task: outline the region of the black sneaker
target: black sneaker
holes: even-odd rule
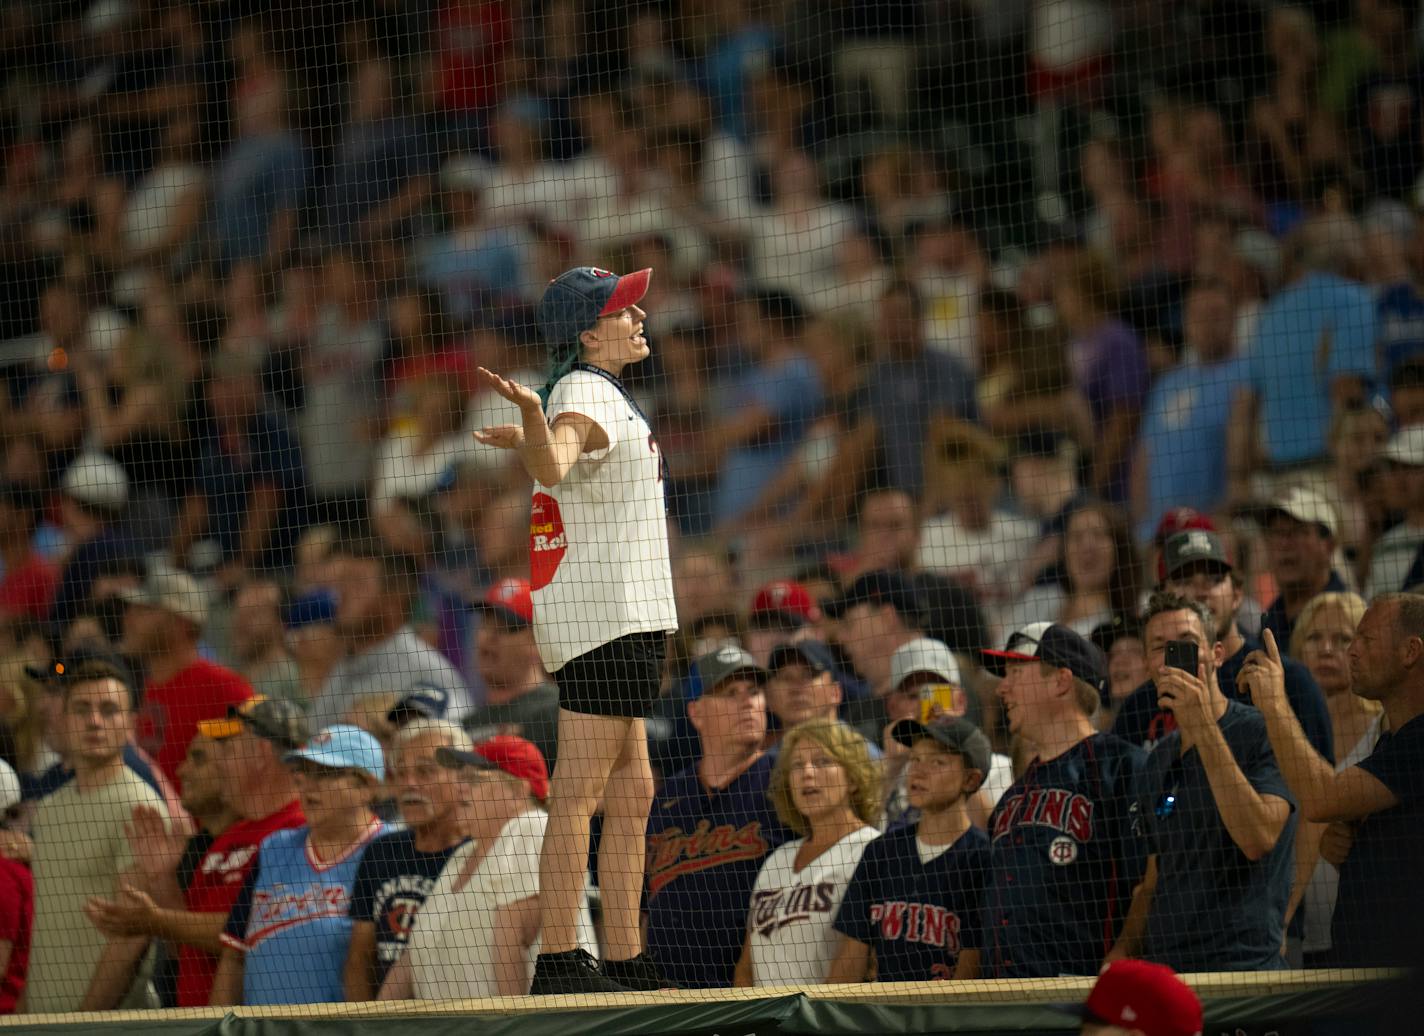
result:
[[[606,993],[629,992],[629,988],[607,978],[600,972],[597,961],[585,950],[578,949],[561,953],[539,954],[536,959],[535,970],[529,995]]]
[[[663,977],[650,955],[644,952],[628,960],[617,961],[605,960],[602,964],[602,972],[606,977],[630,990],[639,991],[653,991],[677,988]]]

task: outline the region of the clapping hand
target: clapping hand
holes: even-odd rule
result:
[[[140,804],[133,808],[130,821],[125,825],[125,832],[139,873],[146,882],[164,882],[174,874],[182,857],[190,832],[186,822],[175,822],[170,824],[164,812],[152,806]]]
[[[152,898],[142,891],[123,883],[115,899],[90,898],[83,907],[85,915],[99,932],[109,938],[121,938],[150,935],[157,907]]]

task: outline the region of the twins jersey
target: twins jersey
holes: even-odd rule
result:
[[[648,828],[647,891],[647,941],[665,978],[681,989],[730,987],[746,930],[746,907],[758,873],[768,854],[793,836],[780,822],[767,794],[775,755],[767,752],[726,787],[713,790],[703,785],[694,766],[668,779],[650,809]]]
[[[353,922],[368,922],[373,925],[376,944],[375,977],[377,988],[405,949],[418,914],[456,847],[452,845],[431,853],[416,849],[414,832],[407,829],[391,833],[373,841],[363,854],[354,878],[350,912]]]
[[[615,377],[583,365],[556,382],[545,411],[551,427],[562,414],[581,414],[598,424],[609,440],[606,448],[583,454],[556,487],[534,486],[530,530],[530,570],[535,638],[546,669],[554,673],[571,660],[613,640],[632,633],[674,631],[677,627],[669,554],[663,466],[658,446],[644,417]]]
[[[350,902],[357,868],[365,848],[386,829],[374,819],[362,839],[341,857],[321,862],[309,847],[307,826],[276,832],[262,842],[256,866],[238,896],[221,939],[223,945],[241,951],[245,959],[243,1001],[246,1006],[338,1002],[344,1001],[342,975],[351,935]]]
[[[961,949],[980,949],[980,906],[988,864],[989,840],[983,832],[973,826],[951,845],[931,847],[936,855],[924,863],[915,827],[902,827],[886,833],[870,843],[853,875],[834,923],[835,930],[870,947],[874,951],[878,981],[916,981],[952,979]]]
[[[299,802],[295,799],[279,810],[262,818],[239,820],[216,837],[198,862],[185,892],[185,908],[192,913],[228,914],[255,866],[261,843],[274,832],[302,827],[306,822]],[[217,964],[217,955],[187,944],[179,944],[176,1005],[182,1007],[208,1006]]]
[[[794,860],[805,839],[797,839],[778,848],[768,858],[756,881],[747,916],[747,933],[754,986],[800,986],[824,983],[840,942],[833,925],[851,879],[868,845],[880,835],[876,829],[866,826],[848,834],[798,871]]]
[[[1145,753],[1111,735],[1093,734],[1051,761],[1034,760],[998,803],[990,818],[990,871],[984,903],[986,977],[1017,978],[1097,974],[1104,956],[1116,940],[1131,897],[1145,867],[1145,851],[1132,831],[1130,814],[1135,784]]]

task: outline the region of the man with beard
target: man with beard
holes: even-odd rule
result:
[[[471,740],[458,725],[444,720],[417,718],[401,728],[390,756],[390,783],[406,828],[377,839],[366,851],[357,871],[351,905],[352,937],[343,978],[347,1002],[374,1000],[387,973],[404,951],[417,915],[454,850],[466,840],[459,814],[464,785],[436,760],[441,748],[472,752]]]

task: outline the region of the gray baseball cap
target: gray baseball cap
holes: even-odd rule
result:
[[[987,777],[992,763],[992,749],[986,736],[972,723],[960,717],[943,716],[928,724],[923,724],[913,719],[900,720],[892,729],[891,734],[895,741],[908,748],[921,738],[932,738],[950,751],[962,756],[968,765]]]
[[[694,684],[695,692],[692,696],[696,698],[734,676],[744,676],[759,684],[764,684],[769,675],[768,671],[757,663],[754,657],[737,645],[726,645],[711,653],[701,656],[695,664],[701,682]]]

